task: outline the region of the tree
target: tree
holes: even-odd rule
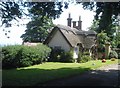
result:
[[[23,10],[21,9],[21,5],[25,5],[22,3],[8,2],[0,2],[0,16],[2,23],[1,25],[3,25],[1,26],[5,25],[5,27],[11,27],[11,23],[9,23],[13,20],[16,20],[22,17],[23,13]]]
[[[24,15],[28,16],[27,15],[24,11],[26,6],[24,2],[0,2],[0,20],[1,18],[0,26],[1,28],[0,29],[2,29],[5,34],[6,37],[9,38],[11,37],[7,34],[9,34],[11,30],[9,30],[9,27],[12,27],[13,23],[13,22],[17,22],[16,23],[20,20],[19,19],[23,18]],[[13,24],[18,26],[23,25],[23,24]]]
[[[49,30],[52,26],[53,28],[53,25],[52,20],[47,18],[48,17],[44,17],[42,21],[41,20],[40,16],[39,18],[36,18],[28,23],[27,25],[27,29],[25,30],[25,34],[24,34],[20,37],[22,38],[24,42],[43,42],[45,40],[49,33]],[[44,24],[43,22],[44,20]]]
[[[98,29],[99,25],[97,24],[99,24],[99,20],[93,20],[93,21],[92,25],[87,29],[92,30],[93,30],[97,32],[98,34]]]
[[[27,3],[30,8],[28,10],[31,15],[31,21],[27,24],[27,28],[25,32],[26,33],[22,35],[21,38],[23,38],[24,43],[25,42],[29,41],[30,42],[43,42],[46,38],[49,32],[48,28],[49,30],[52,26],[53,27],[52,19],[54,19],[58,18],[63,11],[62,10],[63,4],[62,2],[29,2],[31,3]],[[63,7],[67,8],[68,4],[66,3],[64,3],[66,5]]]
[[[35,13],[36,14],[31,15],[26,13],[25,7],[30,10],[33,6],[33,9],[30,11],[28,11],[32,13],[33,10],[33,14],[35,9],[38,9],[36,10],[40,9],[39,13],[40,11],[44,11],[41,9],[46,8],[42,15],[48,14],[50,16],[48,17],[53,17],[54,19],[59,17],[62,11],[63,3],[64,3],[64,7],[67,8],[68,8],[68,4],[67,2],[57,2],[59,1],[53,2],[27,2],[20,1],[16,2],[0,2],[0,18],[2,22],[2,27],[4,23],[6,27],[10,27],[11,25],[11,23],[10,22],[14,20],[16,20],[23,17],[23,15],[32,16],[37,14]],[[37,8],[37,6],[42,6],[39,8]],[[49,11],[51,12],[48,12]]]
[[[120,2],[83,2],[82,4],[84,9],[87,9],[92,10],[96,12],[95,19],[98,20],[99,20],[99,25],[98,23],[99,26],[97,30],[98,32],[99,33],[103,31],[105,31],[105,34],[106,32],[108,36],[114,33],[115,32],[110,32],[113,30],[111,29],[113,25],[112,26],[113,22],[116,23],[116,21],[117,17],[120,12]]]
[[[40,41],[42,42],[45,38],[47,36],[48,32],[46,29],[49,29],[53,25],[51,21],[53,20],[51,19],[55,19],[58,18],[63,11],[62,10],[63,6],[64,8],[68,8],[68,3],[66,2],[61,2],[55,1],[57,2],[0,2],[0,17],[2,22],[2,26],[5,25],[5,27],[11,27],[12,24],[10,23],[14,20],[18,21],[17,20],[22,18],[25,15],[31,18],[31,23],[30,21],[27,25],[27,28],[26,33],[21,36],[22,37],[24,41]],[[24,10],[25,10],[25,6],[27,8],[29,13],[27,15]],[[7,36],[8,31],[7,33],[5,29],[3,30]],[[40,38],[37,38],[38,37]]]
[[[105,52],[105,45],[108,41],[109,43],[109,36],[108,38],[107,33],[104,33],[103,31],[100,33],[98,33],[97,38],[97,43],[98,49],[97,47],[98,51],[99,52]]]
[[[116,47],[120,46],[120,28],[118,26],[116,29],[116,33],[114,33],[112,41],[111,40],[112,47]]]

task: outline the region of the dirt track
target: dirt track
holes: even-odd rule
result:
[[[37,86],[118,86],[120,87],[120,85],[119,85],[120,83],[117,83],[120,81],[120,80],[118,82],[118,78],[119,80],[120,78],[118,75],[120,74],[119,70],[120,70],[117,64],[113,64],[113,65],[106,66],[104,67],[100,67],[99,69],[91,71],[86,72],[83,74],[82,74],[72,77],[64,79],[57,80],[49,82],[46,83],[41,85],[41,84]]]

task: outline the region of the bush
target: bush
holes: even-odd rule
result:
[[[59,49],[52,49],[50,56],[49,61],[56,62],[75,62],[75,60],[73,58],[73,54],[72,50],[71,50],[67,52],[63,51],[65,50]]]
[[[83,55],[81,58],[80,63],[84,63],[90,61],[92,58],[91,57],[87,55]]]
[[[80,52],[79,52],[77,60],[78,63],[80,63],[80,62],[82,58],[81,59],[82,55]]]
[[[56,62],[59,62],[61,57],[62,53],[64,53],[64,50],[60,49],[52,49],[51,53],[50,54],[50,59],[49,57],[48,61]]]
[[[62,53],[61,55],[60,62],[75,62],[75,59],[73,57],[73,51],[71,49],[70,51]]]
[[[44,45],[32,46],[31,46],[15,45],[13,46],[7,46],[2,48],[2,53],[4,56],[2,59],[2,67],[5,68],[15,68],[19,67],[30,66],[36,64],[43,63],[41,62],[46,61],[46,59],[51,51],[51,49]]]
[[[101,44],[100,44],[97,49],[98,51],[99,52],[104,53],[105,51],[105,46]]]
[[[109,55],[110,60],[112,58],[118,58],[118,55],[116,51],[111,51]]]
[[[19,46],[14,45],[16,46],[6,46],[2,48],[2,52],[3,56],[2,61],[2,67],[5,68],[12,68],[16,66],[15,64],[19,63],[15,61],[17,60],[16,55],[22,46],[17,45]],[[16,59],[15,60],[15,58],[16,58]]]
[[[86,51],[86,52],[83,53],[83,55],[90,55],[90,53]]]
[[[115,61],[115,58],[111,58],[111,61]]]

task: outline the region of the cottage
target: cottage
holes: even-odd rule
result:
[[[82,24],[81,18],[79,16],[78,26],[76,25],[76,21],[72,21],[72,19],[70,16],[70,13],[69,16],[67,20],[67,24],[68,26],[63,25],[59,24],[54,27],[51,32],[47,38],[44,43],[48,45],[49,47],[63,49],[64,51],[68,51],[72,48],[74,51],[74,58],[78,58],[78,53],[83,51],[83,49],[86,50],[88,50],[88,52],[95,43],[96,37],[96,32],[91,30],[87,31],[83,31],[81,26]],[[72,26],[72,22],[73,22],[73,27],[70,26]]]

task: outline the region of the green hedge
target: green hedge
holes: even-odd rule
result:
[[[51,49],[44,45],[41,44],[37,46],[28,46],[18,45],[6,46],[2,48],[2,52],[3,56],[2,61],[2,67],[5,68],[15,68],[20,67],[29,66],[41,63],[45,61],[46,61],[48,56],[51,51]]]

